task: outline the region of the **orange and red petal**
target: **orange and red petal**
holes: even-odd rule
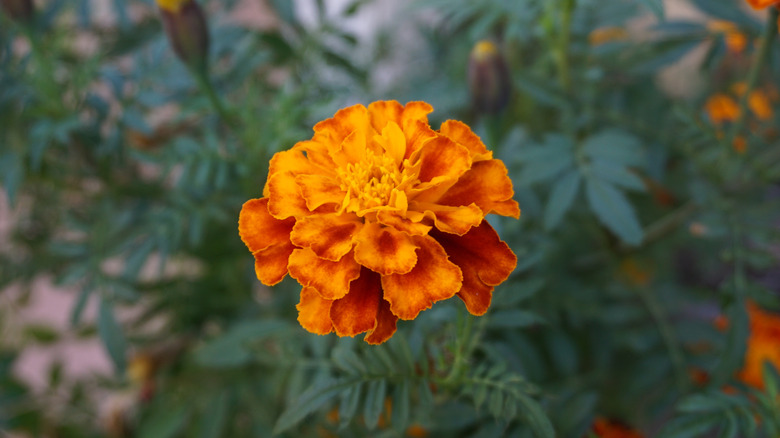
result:
[[[498,235],[489,223],[483,220],[481,224],[462,236],[444,233],[432,230],[430,235],[440,243],[448,255],[451,262],[460,267],[463,277],[463,283],[458,295],[465,303],[468,311],[475,315],[481,315],[486,312],[490,304],[493,287],[505,281],[513,271],[518,259],[505,242],[501,241]]]
[[[267,198],[248,200],[242,207],[239,217],[239,235],[250,251],[254,252],[265,249],[271,246],[289,242],[289,235],[295,222],[294,219],[279,220],[270,215],[267,208],[268,202]]]
[[[300,302],[295,306],[299,313],[298,320],[302,327],[308,331],[320,335],[324,335],[330,333],[333,329],[333,325],[330,318],[330,312],[333,301],[323,299],[317,291],[312,288],[304,287],[301,291],[300,298]]]
[[[409,320],[415,318],[423,310],[430,308],[435,302],[450,298],[461,289],[463,277],[460,268],[448,260],[447,254],[442,246],[431,237],[423,236],[415,239],[418,247],[417,253],[418,261],[415,267],[408,273],[382,276],[382,287],[384,291],[384,298],[389,302],[392,313],[401,319]]]
[[[404,108],[401,104],[396,101],[392,100],[390,101],[378,101],[371,103],[368,107],[370,123],[374,130],[380,133],[389,122],[393,122],[398,124],[402,124],[402,116]]]
[[[488,151],[486,147],[479,137],[473,132],[469,126],[462,122],[454,120],[448,120],[441,125],[440,133],[468,149],[474,162],[492,159],[492,152]]]
[[[383,299],[380,302],[376,317],[376,327],[366,335],[364,339],[368,344],[378,345],[388,340],[396,331],[398,317],[391,312],[389,303]]]
[[[475,163],[469,171],[462,175],[458,181],[445,193],[441,197],[437,202],[441,204],[455,206],[469,205],[475,203],[485,214],[494,213],[505,216],[519,218],[520,212],[517,202],[512,199],[514,193],[511,181],[508,176],[508,171],[505,165],[499,160],[488,160]]]
[[[296,180],[307,207],[309,210],[313,211],[323,205],[328,204],[334,204],[334,209],[340,207],[345,196],[345,194],[340,185],[335,179],[325,175],[318,174],[314,175],[297,175]]]
[[[355,254],[355,260],[361,265],[373,271],[383,275],[398,273],[406,273],[412,270],[417,262],[416,247],[410,236],[392,227],[386,227],[378,223],[365,223],[356,237]]]
[[[421,162],[420,172],[418,176],[421,183],[443,181],[450,180],[455,181],[471,167],[471,160],[469,152],[466,148],[443,136],[439,136],[426,142],[420,151],[420,155],[419,159]]]
[[[377,316],[382,299],[382,293],[379,275],[364,268],[360,274],[359,278],[351,282],[349,291],[343,298],[333,301],[330,311],[330,318],[336,333],[340,336],[353,336],[367,331],[374,330],[377,326]]]
[[[402,121],[401,126],[405,132],[413,125],[420,121],[428,126],[428,120],[427,115],[433,111],[433,107],[428,103],[421,101],[413,101],[407,103],[404,107],[401,117]]]
[[[331,261],[319,258],[310,248],[295,249],[289,257],[288,268],[290,275],[298,281],[302,286],[315,289],[324,299],[331,300],[339,299],[345,296],[349,290],[350,283],[360,275],[361,268],[350,254],[343,257],[338,261]]]
[[[311,248],[318,257],[333,261],[338,261],[352,249],[354,236],[363,225],[356,216],[349,214],[340,214],[330,213],[307,216],[297,220],[290,235],[291,242],[299,247]]]
[[[768,7],[772,5],[780,5],[780,0],[747,0],[751,7],[755,9],[763,9]]]
[[[319,122],[314,126],[315,136],[319,141],[326,142],[334,146],[339,146],[349,135],[358,129],[368,134],[370,127],[370,123],[368,115],[368,111],[365,106],[358,104],[337,111],[332,118]]]
[[[311,214],[302,195],[299,187],[296,181],[296,176],[293,172],[287,171],[281,171],[269,176],[266,186],[269,200],[268,206],[268,210],[271,215],[278,219],[286,219],[292,217],[298,217]]]
[[[289,257],[295,248],[290,242],[280,244],[271,246],[265,249],[254,252],[255,262],[255,271],[258,279],[264,284],[270,286],[277,284],[285,277],[288,272],[287,266]]]
[[[427,235],[432,227],[422,223],[413,221],[407,218],[401,217],[396,211],[379,211],[377,214],[377,221],[382,224],[392,227],[411,236],[420,235]]]
[[[444,232],[462,235],[468,232],[472,227],[477,226],[482,222],[484,215],[482,211],[477,205],[473,203],[467,206],[451,206],[428,203],[414,202],[410,204],[410,210],[423,212],[425,216],[429,217],[434,220],[435,227]]]

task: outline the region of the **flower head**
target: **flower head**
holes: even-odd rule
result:
[[[509,101],[512,90],[508,67],[505,60],[496,44],[488,40],[483,40],[474,45],[469,57],[468,72],[468,80],[474,108],[480,112],[489,113],[496,113],[505,108]]]
[[[780,314],[769,312],[762,309],[753,303],[748,303],[748,309],[750,324],[750,335],[748,339],[743,366],[738,374],[738,378],[747,384],[759,388],[764,388],[762,365],[767,361],[780,370]]]
[[[436,302],[458,295],[472,314],[483,315],[490,305],[492,290],[509,276],[516,264],[516,257],[484,218],[489,212],[517,218],[520,213],[504,163],[498,161],[466,124],[450,119],[436,132],[428,126],[427,114],[433,110],[426,102],[411,102],[404,106],[394,101],[379,101],[367,106],[357,105],[338,111],[333,118],[315,124],[313,137],[273,156],[262,197],[245,202],[239,218],[239,235],[255,257],[256,275],[265,284],[273,286],[289,274],[303,286],[298,307],[300,324],[312,333],[325,334],[335,331],[341,337],[367,332],[366,342],[377,344],[389,339],[395,331],[398,318],[410,320]]]
[[[156,0],[160,10],[165,30],[176,55],[189,67],[201,73],[205,72],[207,62],[209,46],[209,37],[208,28],[204,14],[196,0]]]
[[[592,428],[593,434],[601,438],[643,438],[642,434],[618,422],[607,419],[603,417],[597,417],[594,421]]]

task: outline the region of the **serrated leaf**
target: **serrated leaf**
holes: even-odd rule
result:
[[[279,434],[295,426],[308,415],[323,406],[340,392],[359,383],[357,379],[339,380],[333,380],[331,379],[311,387],[305,391],[291,404],[286,408],[277,421],[273,430],[273,434]]]
[[[217,438],[221,436],[227,420],[228,404],[228,393],[222,392],[216,397],[212,399],[203,413],[201,422],[200,433],[200,438]]]
[[[600,159],[594,159],[590,164],[590,170],[593,177],[598,178],[610,183],[629,189],[640,191],[646,191],[645,186],[641,179],[633,172],[620,163],[616,163]]]
[[[519,394],[517,400],[521,406],[519,414],[522,419],[529,427],[537,438],[555,438],[555,432],[552,424],[540,405],[533,399],[523,394]]]
[[[126,357],[125,357],[127,346],[123,331],[116,320],[111,305],[105,299],[101,299],[99,305],[97,326],[99,335],[111,358],[118,374],[123,374],[126,366]]]
[[[516,184],[520,186],[527,186],[539,182],[547,181],[555,177],[561,173],[574,166],[574,159],[570,152],[555,155],[548,160],[535,161],[525,166],[516,180]]]
[[[635,136],[620,130],[605,130],[591,136],[584,141],[582,147],[584,152],[591,160],[595,160],[599,159],[622,164],[626,166],[639,166],[645,163],[645,155],[640,142]]]
[[[601,180],[591,178],[586,181],[586,194],[592,210],[601,222],[625,242],[632,245],[639,245],[643,238],[643,231],[633,208],[621,191],[612,185]]]
[[[189,409],[184,406],[180,407],[154,410],[150,418],[142,424],[138,432],[138,437],[142,436],[146,438],[169,438],[175,436],[184,426],[189,415]]]
[[[401,432],[405,430],[409,422],[410,412],[410,384],[408,380],[404,380],[394,387],[393,396],[391,422],[391,426],[397,431]]]
[[[504,397],[500,390],[495,389],[490,393],[488,405],[488,410],[494,418],[498,418],[502,416],[503,410]]]
[[[544,222],[545,230],[553,230],[560,222],[573,203],[579,189],[581,178],[579,171],[574,169],[567,173],[554,184],[544,212]]]
[[[339,407],[339,415],[340,427],[344,428],[351,422],[357,412],[358,407],[363,386],[361,383],[350,387],[342,392],[342,396]]]
[[[364,402],[364,412],[363,414],[366,427],[372,430],[376,427],[378,421],[384,410],[387,385],[386,381],[384,379],[369,381]]]
[[[273,320],[263,320],[261,321],[248,321],[240,323],[230,329],[223,335],[209,342],[197,350],[195,354],[196,361],[203,366],[216,367],[230,367],[242,365],[252,359],[248,345],[257,341],[282,332],[286,330],[288,326],[286,322]]]

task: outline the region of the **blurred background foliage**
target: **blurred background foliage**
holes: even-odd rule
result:
[[[379,17],[380,1],[268,1],[262,26],[242,25],[236,0],[202,2],[211,43],[203,76],[175,58],[154,1],[116,0],[109,3],[111,21],[99,19],[90,0],[41,0],[29,18],[9,13],[19,0],[3,0],[0,18],[0,181],[15,219],[0,252],[0,287],[28,285],[44,274],[75,293],[67,332],[100,339],[116,372],[72,380],[55,364],[44,388],[32,388],[11,371],[29,345],[56,343],[65,332],[47,326],[11,327],[12,315],[35,290],[0,297],[0,430],[15,436],[79,437],[356,436],[554,436],[775,437],[780,435],[780,300],[780,95],[780,61],[775,8],[753,13],[742,0],[512,0],[423,0],[403,3],[395,17]],[[450,300],[399,326],[399,332],[383,346],[369,346],[357,339],[312,336],[296,323],[297,283],[289,279],[269,290],[255,279],[251,260],[235,229],[242,202],[260,196],[271,155],[311,136],[311,126],[346,105],[379,99],[424,100],[433,104],[432,127],[451,117],[469,123],[510,170],[523,217],[490,219],[520,259],[512,278],[496,289],[491,310],[482,318],[467,316],[458,300]],[[344,22],[376,21],[376,31],[361,35]],[[670,7],[694,9],[696,19],[675,18]],[[95,319],[83,316],[89,302],[97,305]]]

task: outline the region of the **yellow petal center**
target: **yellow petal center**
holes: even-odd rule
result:
[[[405,194],[402,190],[409,185],[411,176],[405,173],[392,157],[368,150],[362,162],[350,163],[345,167],[337,169],[337,173],[341,181],[341,188],[346,194],[341,208],[348,212],[354,212],[361,216],[370,211],[375,211],[387,206],[405,209],[406,199]]]

